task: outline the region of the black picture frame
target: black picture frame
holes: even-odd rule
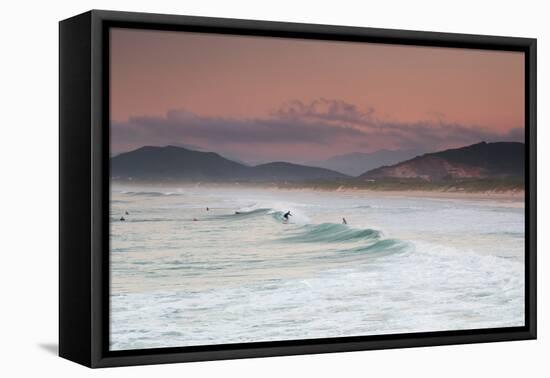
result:
[[[532,339],[536,338],[536,102],[536,39],[320,25],[212,18],[93,10],[62,21],[59,25],[59,125],[60,129],[59,144],[59,213],[59,356],[90,367],[102,367],[319,353]],[[108,220],[109,200],[109,48],[108,31],[110,27],[189,31],[212,33],[381,43],[407,45],[453,47],[479,49],[521,51],[525,53],[525,132],[526,138],[525,243],[525,326],[520,327],[318,339],[133,350],[109,351],[109,224]]]

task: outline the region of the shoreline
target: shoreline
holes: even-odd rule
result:
[[[299,190],[297,191],[307,190],[325,192],[356,194],[367,194],[384,196],[405,197],[420,197],[424,198],[428,197],[435,198],[461,199],[496,200],[496,199],[513,201],[515,202],[524,201],[525,197],[524,190],[487,191],[477,191],[479,192],[469,191],[421,190],[416,189],[406,190],[381,190],[361,188],[339,188],[335,190],[327,190],[319,188],[305,188],[292,189],[288,188],[274,188],[281,190]]]
[[[294,191],[299,192],[317,192],[338,194],[339,193],[348,195],[352,194],[359,195],[369,195],[383,197],[392,197],[401,198],[405,197],[412,198],[427,198],[457,200],[488,201],[496,201],[509,204],[515,207],[524,207],[525,203],[525,195],[523,190],[493,191],[476,192],[456,191],[430,190],[378,190],[359,188],[345,188],[333,190],[329,190],[320,188],[311,188],[307,187],[301,188],[287,188],[273,187],[268,189],[286,191],[290,192]]]
[[[274,184],[262,183],[224,183],[202,182],[195,183],[183,182],[163,182],[159,183],[143,182],[122,182],[112,181],[111,185],[123,187],[133,186],[173,188],[210,188],[214,189],[227,188],[236,189],[243,188],[278,191],[293,192],[312,192],[332,194],[341,194],[348,195],[352,194],[361,195],[369,195],[387,197],[408,197],[446,199],[456,199],[486,201],[502,201],[524,205],[525,201],[525,191],[521,189],[491,190],[479,191],[425,189],[427,190],[415,189],[378,189],[340,186],[336,188],[332,187],[319,187],[312,185],[302,185],[282,186]]]

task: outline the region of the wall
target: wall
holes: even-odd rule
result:
[[[541,300],[549,283],[546,251],[550,245],[543,231],[548,225],[549,200],[541,194],[550,190],[548,175],[541,171],[550,161],[550,152],[541,148],[549,138],[547,129],[549,76],[545,68],[549,65],[550,33],[544,1],[457,1],[451,2],[414,0],[368,2],[340,0],[331,2],[287,0],[261,2],[200,0],[194,1],[123,1],[85,0],[76,2],[10,2],[4,4],[0,35],[2,56],[1,85],[3,96],[0,158],[2,162],[1,219],[4,226],[1,239],[2,269],[0,276],[2,295],[0,354],[2,375],[7,377],[40,375],[132,377],[161,376],[251,377],[310,376],[409,376],[436,377],[492,376],[501,377],[524,376],[536,377],[548,372],[549,327],[542,317],[548,313],[548,301]],[[57,161],[58,157],[57,106],[57,21],[92,8],[302,22],[533,37],[539,38],[539,189],[539,341],[534,341],[321,355],[127,368],[91,371],[54,356],[57,340]]]

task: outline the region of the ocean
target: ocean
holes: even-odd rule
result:
[[[162,186],[114,185],[111,191],[110,278],[110,350],[120,350],[352,336],[524,326],[524,208],[522,202],[487,199],[454,199],[388,195],[381,193],[265,189],[248,187]],[[282,216],[288,210],[291,214],[287,223]]]

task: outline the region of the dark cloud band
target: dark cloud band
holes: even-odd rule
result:
[[[320,99],[307,103],[293,101],[286,104],[266,118],[244,119],[213,117],[202,117],[185,110],[171,110],[162,117],[143,116],[133,117],[124,122],[113,122],[111,128],[112,148],[117,152],[147,145],[162,145],[184,143],[195,143],[207,148],[216,148],[222,146],[227,150],[233,144],[238,155],[238,146],[247,145],[301,145],[316,148],[325,148],[336,143],[347,143],[350,147],[350,151],[380,146],[396,149],[414,149],[428,151],[465,145],[482,141],[524,141],[524,132],[522,128],[512,129],[503,134],[481,127],[472,127],[455,123],[423,121],[411,123],[389,121],[377,118],[374,109],[360,110],[355,105],[337,100]]]

